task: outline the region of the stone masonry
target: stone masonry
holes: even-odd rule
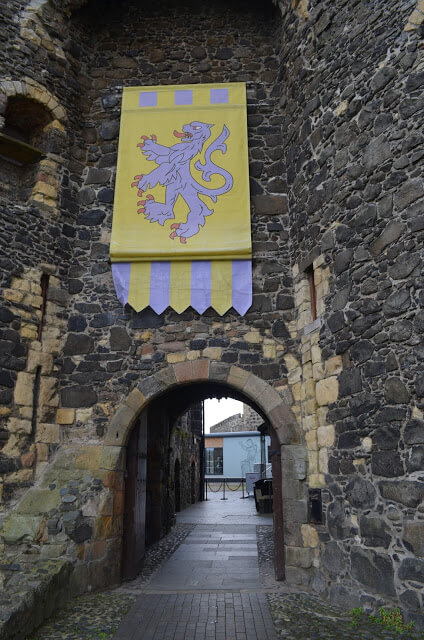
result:
[[[12,135],[14,149],[39,154],[32,164],[18,165],[0,153],[0,476],[2,543],[1,578],[10,599],[0,606],[1,637],[20,637],[52,610],[44,604],[56,583],[57,604],[71,594],[120,582],[127,444],[134,425],[152,403],[182,395],[184,400],[172,416],[174,423],[192,403],[221,391],[252,406],[276,438],[281,459],[286,580],[345,606],[401,606],[407,619],[423,627],[424,541],[424,302],[422,266],[424,231],[423,133],[424,97],[423,0],[325,0],[233,1],[160,0],[142,8],[134,0],[10,0],[0,5],[0,143]],[[108,255],[112,215],[122,88],[126,86],[246,81],[253,254],[253,305],[246,315],[166,311],[158,316],[149,309],[139,313],[119,305],[114,292]],[[308,508],[308,490],[321,494],[323,523],[312,522]]]
[[[210,433],[244,431],[255,431],[259,426],[263,424],[263,418],[247,405],[243,405],[243,413],[231,416],[210,427]]]

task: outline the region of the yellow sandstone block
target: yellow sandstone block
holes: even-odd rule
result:
[[[202,354],[203,356],[212,360],[220,360],[222,355],[222,348],[220,347],[208,347],[204,349]]]
[[[322,365],[323,364],[318,363],[313,365],[313,379],[317,381],[322,379],[324,376],[324,369]]]
[[[305,434],[305,438],[308,450],[309,451],[317,452],[318,448],[316,432],[317,431],[313,430],[311,431],[307,431]]]
[[[303,384],[304,391],[304,395],[305,399],[309,400],[311,399],[315,399],[316,387],[315,381],[311,378],[306,380]]]
[[[288,383],[290,384],[294,384],[302,380],[302,368],[300,367],[295,368],[297,369],[292,369],[288,374]]]
[[[180,362],[184,362],[186,359],[186,353],[184,352],[178,352],[176,353],[171,353],[167,354],[167,362],[171,364],[179,363]]]
[[[49,446],[45,443],[36,443],[37,461],[40,462],[44,462],[48,460]]]
[[[319,471],[322,473],[328,473],[328,450],[327,448],[323,448],[319,450]]]
[[[414,10],[409,19],[409,23],[413,24],[414,25],[421,25],[424,21],[424,16],[420,11],[416,10]]]
[[[317,420],[315,414],[311,414],[313,415],[308,415],[303,417],[303,427],[305,431],[309,431],[316,430],[317,428]]]
[[[23,324],[20,331],[21,337],[26,338],[32,339],[36,339],[38,336],[38,329],[35,325],[31,324],[27,323],[29,324]]]
[[[13,289],[17,289],[21,291],[31,292],[30,291],[30,282],[28,277],[28,279],[18,278],[14,278],[12,279],[11,288]]]
[[[262,342],[262,337],[258,331],[251,331],[247,333],[246,333],[244,337],[245,341],[250,342],[248,343],[256,344]]]
[[[316,409],[316,402],[315,398],[311,398],[311,399],[306,400],[304,407],[307,414],[314,413]]]
[[[337,355],[325,361],[325,372],[327,376],[335,375],[341,372],[343,367],[342,363],[342,359],[340,355]]]
[[[264,344],[263,347],[263,354],[264,358],[271,359],[275,359],[276,357],[276,348],[274,345],[270,344]]]
[[[298,382],[291,387],[292,394],[295,401],[298,402],[300,399],[301,395],[301,391],[302,383],[300,382]]]
[[[317,382],[316,387],[316,398],[318,405],[322,406],[330,404],[336,401],[338,396],[338,381],[336,376],[332,376],[324,379]]]
[[[310,474],[317,474],[319,471],[318,457],[318,453],[316,450],[312,450],[308,449],[308,457],[309,465],[308,469]]]
[[[48,443],[58,443],[60,440],[60,428],[58,424],[39,423],[37,428],[36,439],[37,442]]]
[[[33,399],[33,395],[34,375],[27,372],[19,372],[17,378],[14,394],[14,399],[16,404],[27,406],[32,406]]]
[[[289,371],[298,367],[299,366],[299,362],[298,361],[293,355],[289,353],[284,356],[284,358],[285,364],[288,370]]]
[[[19,291],[11,289],[5,289],[3,292],[3,297],[10,302],[19,303],[23,300],[23,294]]]
[[[322,362],[321,361],[321,350],[318,345],[314,345],[311,347],[312,361],[314,364]]]
[[[308,380],[312,379],[313,375],[312,363],[310,362],[308,362],[304,365],[302,375],[304,380]]]
[[[317,432],[318,440],[318,444],[320,448],[325,447],[329,447],[333,446],[335,439],[335,430],[334,425],[325,425],[323,426],[319,426]]]
[[[314,548],[318,546],[319,542],[319,538],[316,529],[312,526],[308,524],[301,524],[301,530],[303,541],[303,547],[310,547]]]
[[[309,487],[314,488],[324,488],[325,486],[325,477],[323,473],[311,473],[309,476]]]
[[[75,409],[71,408],[59,408],[56,413],[56,420],[58,424],[62,425],[66,425],[73,424],[75,417]]]
[[[55,188],[51,185],[47,183],[42,181],[38,181],[35,185],[33,191],[33,193],[40,193],[49,198],[55,198],[57,194],[57,189]]]
[[[83,409],[76,409],[76,419],[77,421],[82,423],[83,424],[87,423],[88,421],[91,417],[93,412],[93,408],[85,408]]]
[[[327,419],[326,419],[328,411],[327,407],[320,407],[316,410],[316,414],[319,426],[325,426],[327,423]]]

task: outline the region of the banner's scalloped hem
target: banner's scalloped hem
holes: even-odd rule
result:
[[[128,304],[137,312],[149,307],[159,315],[169,307],[181,314],[190,307],[201,314],[211,307],[221,316],[232,308],[243,317],[252,304],[252,269],[250,260],[238,260],[236,261],[200,261],[179,263],[163,262],[141,263],[112,263],[112,273],[117,296],[122,305]]]
[[[205,308],[196,308],[189,305],[183,309],[180,308],[176,309],[173,306],[169,305],[164,308],[154,308],[150,305],[146,305],[141,308],[136,308],[130,305],[137,313],[143,311],[144,309],[151,308],[155,313],[159,315],[165,311],[169,308],[174,310],[179,314],[181,314],[187,310],[192,309],[200,314],[202,314],[209,309],[213,309],[218,315],[222,316],[226,313],[232,309],[240,315],[244,316],[252,304],[252,299],[250,299],[250,302],[248,302],[240,308],[236,308],[231,305],[227,308],[223,309],[217,309],[212,306]],[[124,306],[130,303],[126,303],[122,306]]]

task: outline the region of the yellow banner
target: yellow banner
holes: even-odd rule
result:
[[[250,213],[247,145],[246,92],[244,83],[139,87],[125,88],[123,98],[110,255],[112,262],[125,262],[250,259],[251,255]]]

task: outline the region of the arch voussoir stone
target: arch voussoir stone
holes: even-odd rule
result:
[[[173,364],[142,380],[118,408],[110,421],[104,442],[104,449],[110,449],[101,459],[102,468],[110,470],[114,467],[111,461],[116,460],[116,470],[120,470],[122,465],[117,449],[126,447],[130,433],[139,414],[152,400],[181,384],[193,384],[205,382],[213,382],[227,385],[244,394],[260,408],[276,432],[281,445],[300,443],[300,438],[295,417],[288,403],[279,394],[276,390],[265,381],[237,366],[203,358],[201,359]]]

